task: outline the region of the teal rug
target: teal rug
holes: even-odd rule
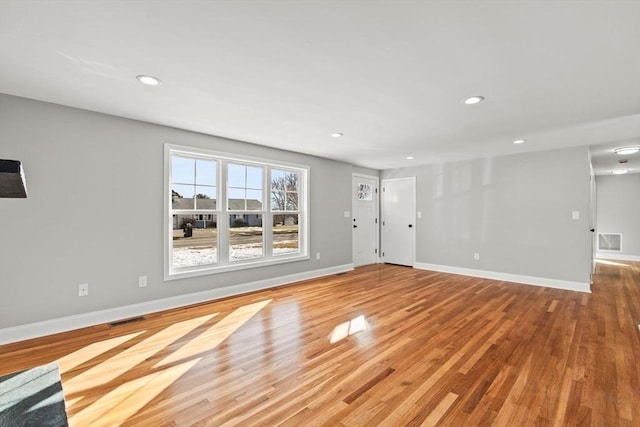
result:
[[[67,418],[61,381],[57,363],[49,364],[10,374],[0,377],[0,427],[13,427],[68,426]]]

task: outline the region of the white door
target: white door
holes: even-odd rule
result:
[[[591,243],[591,278],[590,283],[593,284],[593,276],[595,273],[596,264],[595,261],[595,257],[597,250],[596,230],[597,218],[597,200],[596,185],[595,176],[592,171],[590,178],[590,221]]]
[[[382,262],[409,266],[413,266],[415,261],[415,231],[416,227],[415,218],[416,177],[382,180]]]
[[[378,251],[378,222],[377,218],[378,204],[378,178],[364,175],[354,174],[352,178],[352,229],[353,263],[355,267],[365,265],[377,263]]]

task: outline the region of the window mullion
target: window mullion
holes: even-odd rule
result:
[[[263,220],[263,235],[264,255],[267,259],[272,256],[272,240],[273,242],[272,230],[271,223],[272,225],[271,217],[268,211],[261,212]]]
[[[226,160],[222,160],[220,170],[220,199],[219,203],[220,221],[218,225],[219,253],[219,259],[221,264],[225,265],[229,263],[229,224],[230,222],[227,203],[227,173],[228,163]]]
[[[263,227],[262,225],[263,233],[263,253],[265,258],[270,258],[272,255],[272,244],[273,240],[272,231],[272,220],[270,214],[270,195],[271,183],[269,178],[271,173],[271,167],[265,165],[263,168],[263,183],[262,194],[263,202],[262,209]]]

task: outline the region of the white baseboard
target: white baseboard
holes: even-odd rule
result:
[[[155,312],[201,303],[217,299],[274,287],[296,282],[353,270],[353,264],[345,264],[332,267],[252,282],[167,298],[71,316],[0,329],[0,345],[82,328],[148,314]]]
[[[420,269],[477,277],[518,283],[559,289],[591,293],[590,283],[585,283],[568,281],[544,278],[514,274],[455,267],[424,263],[415,263],[414,267]]]
[[[596,258],[603,259],[607,260],[605,259],[620,261],[631,261],[640,262],[640,256],[632,255],[617,254],[602,252],[597,252],[596,254]]]

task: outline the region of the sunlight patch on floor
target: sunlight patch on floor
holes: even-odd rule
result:
[[[209,328],[197,337],[191,340],[183,346],[170,354],[161,361],[157,363],[154,367],[160,367],[193,357],[216,347],[243,325],[273,300],[269,299],[255,303],[242,306],[237,309]]]
[[[329,339],[330,343],[332,344],[342,340],[349,336],[353,335],[359,332],[365,331],[369,329],[369,326],[363,314],[359,316],[354,318],[335,327]]]
[[[111,357],[75,377],[63,382],[65,391],[71,394],[80,392],[84,389],[96,384],[96,378],[100,378],[102,384],[109,383],[171,344],[190,332],[213,318],[217,314],[212,314],[176,323],[164,329],[128,348],[124,349]]]
[[[629,265],[608,260],[599,259],[595,259],[595,261],[596,263],[608,265],[615,266],[629,267]]]
[[[93,343],[74,352],[66,355],[57,360],[61,374],[63,374],[85,363],[106,352],[143,333],[143,331],[133,333]]]
[[[187,362],[167,368],[122,384],[100,398],[90,406],[91,411],[82,411],[70,419],[73,425],[119,425],[135,414],[199,362],[202,359],[194,359]],[[118,411],[112,411],[116,406]]]

